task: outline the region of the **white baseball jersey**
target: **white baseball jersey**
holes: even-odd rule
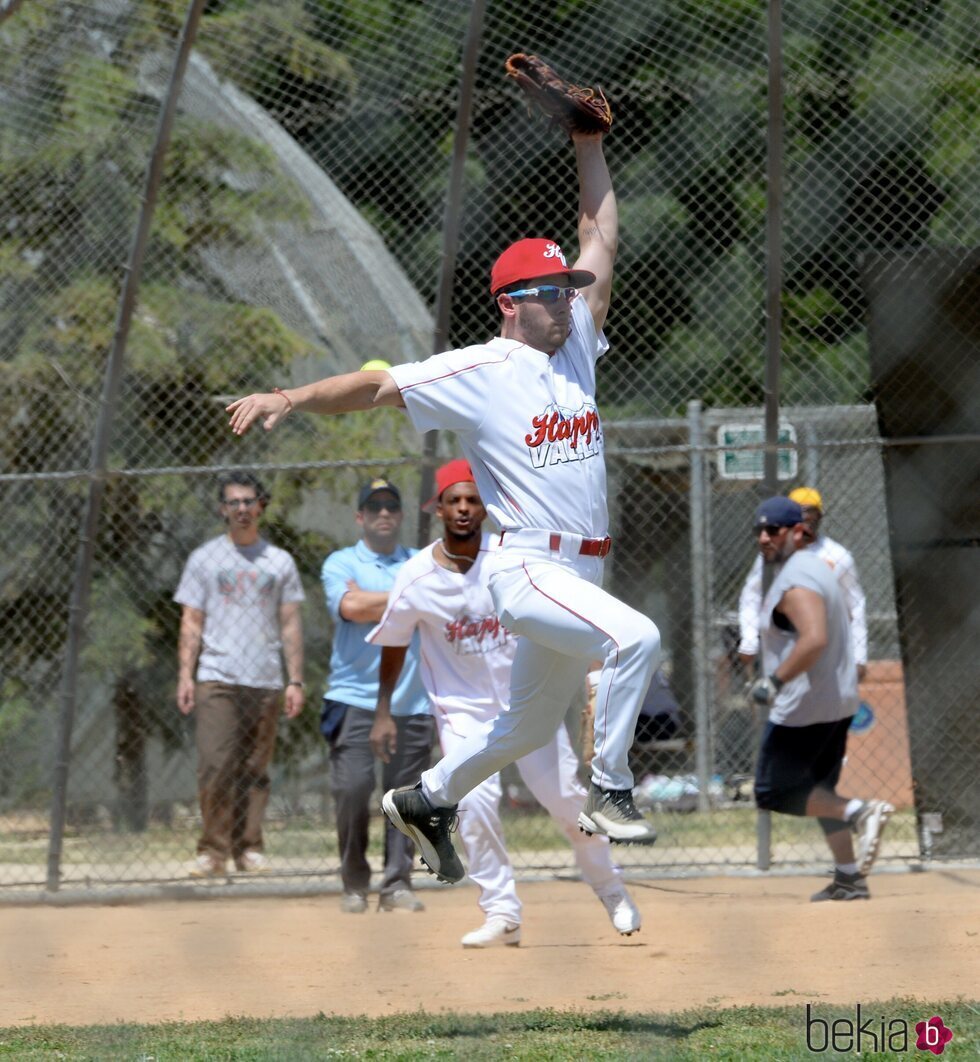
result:
[[[857,665],[866,665],[868,657],[868,640],[866,616],[866,599],[858,578],[854,557],[844,546],[826,536],[821,535],[805,549],[814,553],[830,567],[838,580],[849,614],[854,654]],[[740,593],[739,608],[740,642],[737,651],[747,655],[756,655],[759,650],[759,628],[762,603],[763,561],[760,553],[756,558]]]
[[[596,331],[586,300],[578,296],[572,302],[570,337],[551,356],[515,340],[496,337],[486,343],[437,354],[424,361],[392,367],[389,372],[399,388],[409,416],[417,430],[447,429],[455,432],[471,468],[488,514],[504,530],[530,528],[572,532],[591,539],[607,535],[606,480],[601,423],[595,400],[595,361],[609,348],[603,334]]]
[[[477,560],[464,575],[441,567],[434,558],[435,542],[410,559],[400,568],[389,596],[388,605],[379,623],[366,635],[366,641],[383,646],[408,646],[417,628],[420,636],[420,665],[422,682],[429,694],[434,710],[454,730],[463,730],[463,724],[453,727],[453,718],[459,714],[483,721],[492,720],[509,702],[509,685],[516,640],[498,620],[487,585],[490,537],[484,533]]]

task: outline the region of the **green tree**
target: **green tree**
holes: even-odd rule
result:
[[[137,67],[149,50],[173,48],[164,5],[155,23],[119,17],[111,59],[66,47],[72,29],[56,9],[5,26],[0,74],[11,76],[29,61],[29,76],[0,121],[0,336],[0,470],[53,477],[11,484],[7,494],[18,514],[6,534],[11,559],[0,598],[0,676],[5,694],[0,720],[8,763],[30,760],[44,743],[31,723],[27,689],[35,709],[54,703],[93,428],[107,355],[112,341],[117,301],[156,118],[156,103],[140,94]],[[397,433],[353,419],[342,425],[289,423],[272,439],[235,440],[227,430],[224,396],[251,390],[255,380],[286,379],[293,361],[318,357],[313,344],[285,327],[273,312],[230,300],[202,265],[200,252],[215,244],[248,252],[270,221],[303,219],[306,200],[280,176],[271,153],[245,137],[180,116],[175,127],[127,350],[126,372],[111,442],[111,468],[99,530],[82,694],[107,697],[114,707],[119,820],[134,828],[146,824],[145,742],[152,732],[175,744],[181,739],[173,698],[178,610],[170,599],[183,559],[213,524],[212,480],[177,473],[137,477],[123,471],[309,459],[311,446],[322,452],[381,456],[401,451]],[[319,560],[334,544],[321,534],[297,534],[281,518],[311,484],[309,474],[280,476],[270,517],[273,536],[298,553],[312,588]],[[48,784],[44,770],[0,774],[0,800],[22,799]],[[306,736],[316,732],[311,711]]]

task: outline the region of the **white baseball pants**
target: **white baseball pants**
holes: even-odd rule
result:
[[[549,532],[523,531],[508,534],[495,556],[490,589],[500,621],[519,638],[511,677],[510,706],[497,717],[488,733],[473,735],[422,775],[423,791],[435,805],[451,806],[492,774],[545,744],[556,732],[575,693],[583,685],[590,661],[601,660],[603,665],[596,698],[594,755],[591,780],[603,789],[624,790],[634,786],[628,759],[642,702],[659,661],[661,636],[652,621],[601,589],[602,559],[578,554],[579,536],[562,534],[560,552],[548,549]]]
[[[585,792],[577,777],[578,762],[563,724],[547,744],[517,761],[518,771],[531,793],[561,827],[571,844],[582,878],[600,897],[619,887],[622,874],[612,861],[608,839],[600,836],[588,836],[578,829],[577,816],[585,798]],[[479,904],[486,917],[499,915],[516,924],[521,922],[522,905],[517,894],[513,869],[504,841],[499,809],[502,793],[500,775],[495,773],[464,796],[459,803],[459,833],[466,851],[468,876],[481,888]],[[489,730],[491,723],[460,715],[454,717],[451,729],[444,714],[437,713],[436,720],[443,753],[448,754],[465,742],[467,735]]]

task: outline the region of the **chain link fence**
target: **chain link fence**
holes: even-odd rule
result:
[[[547,4],[301,0],[38,0],[0,5],[0,486],[4,499],[0,625],[0,895],[24,896],[65,887],[141,891],[185,880],[200,830],[192,720],[176,711],[179,576],[190,551],[218,533],[216,475],[227,468],[254,470],[272,491],[263,533],[294,556],[303,582],[308,707],[296,721],[280,722],[265,826],[271,890],[335,883],[338,860],[318,710],[333,636],[318,577],[324,556],[359,537],[353,514],[359,484],[381,471],[397,481],[407,502],[403,542],[427,533],[414,510],[436,459],[454,453],[448,436],[427,452],[399,413],[291,419],[271,435],[231,436],[224,408],[231,397],[353,370],[372,357],[404,362],[496,332],[488,266],[504,244],[523,235],[547,235],[573,246],[577,192],[572,154],[561,135],[530,114],[501,70],[510,51],[537,52],[573,79],[602,85],[616,113],[606,152],[621,208],[621,245],[600,379],[614,540],[606,585],[660,624],[679,729],[636,745],[637,796],[655,809],[662,835],[655,849],[621,854],[633,873],[826,865],[816,825],[778,815],[763,846],[749,783],[761,721],[746,707],[738,641],[738,595],[755,553],[748,526],[763,487],[767,253],[767,5],[756,0]],[[853,552],[866,600],[869,662],[842,786],[898,804],[881,857],[885,865],[978,856],[976,596],[980,105],[976,7],[967,0],[843,3],[802,0],[784,11],[779,490],[807,484],[823,493],[826,531]],[[507,772],[506,829],[516,868],[526,873],[572,871],[562,835]],[[126,334],[123,299],[176,54],[193,37]],[[463,143],[460,210],[452,210],[454,150]],[[937,623],[930,579],[955,606]],[[106,383],[113,349],[123,356],[114,392]]]

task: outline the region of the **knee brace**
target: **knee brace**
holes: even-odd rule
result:
[[[844,820],[818,817],[818,822],[825,836],[830,836],[850,828],[848,822]]]

